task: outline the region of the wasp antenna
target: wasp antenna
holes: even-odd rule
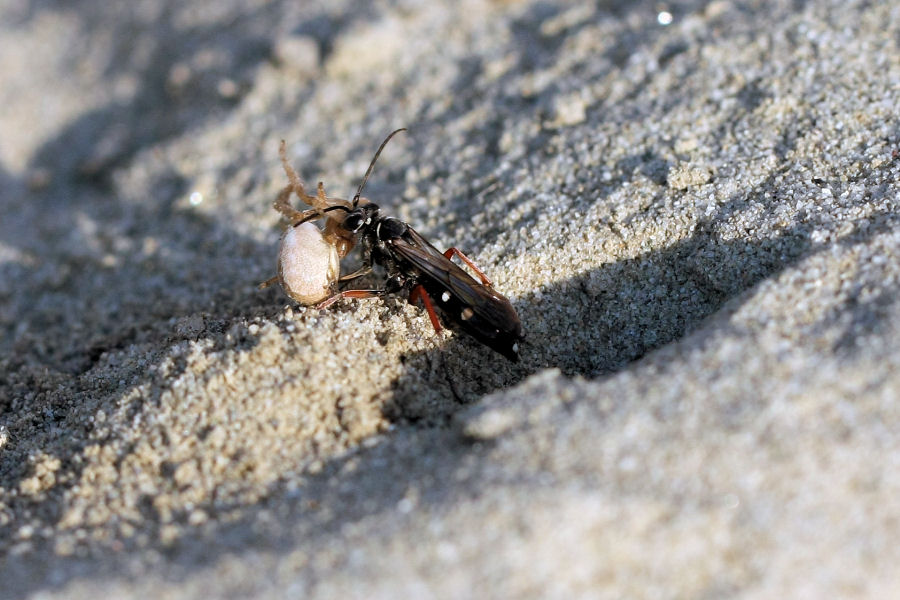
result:
[[[348,213],[351,212],[351,208],[341,205],[334,205],[327,208],[321,210],[321,213],[325,213],[330,212],[336,210],[343,210]],[[321,218],[322,214],[314,213],[303,219],[293,224],[293,226],[296,226],[306,222],[312,221]]]
[[[356,208],[358,204],[361,194],[374,167],[376,162],[384,148],[393,136],[402,131],[406,131],[406,128],[399,128],[390,133],[381,144],[374,156],[366,172],[363,180],[353,198],[353,207]]]

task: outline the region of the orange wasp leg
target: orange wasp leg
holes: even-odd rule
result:
[[[326,309],[340,299],[344,298],[363,299],[381,296],[385,294],[385,290],[347,290],[336,294],[317,305],[316,308],[320,310]]]
[[[455,254],[478,275],[482,281],[484,285],[491,287],[493,286],[492,281],[463,253],[455,247],[451,247],[444,252],[444,256],[450,260]]]
[[[414,305],[416,301],[421,298],[434,328],[437,333],[441,332],[442,328],[439,321],[430,298],[422,285],[416,285],[411,291],[409,297],[409,302]]]

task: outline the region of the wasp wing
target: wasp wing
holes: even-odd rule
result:
[[[424,275],[449,293],[464,306],[472,309],[476,315],[504,331],[518,331],[520,325],[517,315],[507,299],[492,289],[478,282],[468,273],[448,258],[413,229],[409,227],[403,236],[389,240],[392,248]]]

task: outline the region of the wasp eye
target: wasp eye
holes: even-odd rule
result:
[[[343,222],[343,227],[348,230],[355,233],[362,227],[364,219],[362,214],[359,212],[354,212],[347,215]]]

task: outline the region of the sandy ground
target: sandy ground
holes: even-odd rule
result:
[[[12,2],[0,9],[0,593],[3,598],[554,598],[889,598],[900,586],[900,164],[900,5],[889,2],[407,2]],[[292,305],[280,290],[254,287],[274,273],[280,220],[270,203],[286,181],[276,154],[281,138],[301,175],[336,196],[351,197],[380,139],[401,125],[410,129],[387,146],[366,193],[441,247],[460,246],[487,272],[518,309],[527,336],[517,365],[460,334],[435,335],[424,312],[398,298],[341,303],[326,312]]]

